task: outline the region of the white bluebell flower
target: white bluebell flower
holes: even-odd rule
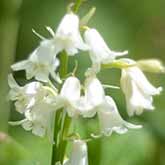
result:
[[[27,131],[32,131],[33,134],[38,136],[43,137],[46,135],[48,135],[48,137],[51,137],[52,131],[52,124],[54,111],[54,107],[52,105],[48,104],[45,102],[41,102],[37,104],[36,104],[32,107],[31,108],[26,110],[24,114],[25,116],[25,118],[23,120],[19,121],[9,122],[9,124],[14,125],[20,125]],[[50,140],[52,140],[51,138]]]
[[[139,115],[143,112],[144,109],[148,110],[152,110],[154,109],[153,102],[153,96],[155,95],[159,95],[162,90],[162,87],[157,87],[159,88],[154,87],[148,80],[140,69],[136,66],[131,66],[133,67],[124,68],[122,69],[121,82],[121,87],[125,95],[127,107],[127,109],[129,116],[133,116],[134,114]],[[134,63],[136,62],[130,59],[125,59],[126,62],[126,60],[130,63]]]
[[[42,40],[40,44],[32,53],[27,60],[24,60],[20,62],[18,62],[12,65],[11,67],[14,71],[25,70],[26,72],[26,78],[29,79],[35,77],[36,80],[44,82],[48,82],[49,80],[49,75],[51,75],[57,82],[61,83],[61,81],[57,73],[56,74],[56,70],[59,65],[59,61],[56,57],[54,46],[51,40]]]
[[[110,63],[117,57],[125,55],[129,52],[128,51],[118,52],[113,51],[109,48],[100,34],[96,29],[91,29],[89,28],[85,31],[84,36],[85,40],[89,47],[89,51],[90,57],[92,61],[92,64],[95,65],[97,64],[99,69],[100,66],[98,65]]]
[[[82,50],[85,51],[89,48],[88,47],[84,42],[80,34],[79,27],[79,20],[78,16],[71,12],[72,13],[67,13],[62,19],[58,27],[54,36],[54,41],[55,49],[56,53],[58,53],[64,50],[68,53],[67,54],[72,56],[78,53],[78,50]]]
[[[9,85],[10,87],[9,98],[14,101],[15,101],[15,106],[17,111],[23,114],[25,118],[20,121],[8,122],[12,125],[22,125],[23,128],[28,131],[32,130],[32,133],[39,136],[44,136],[46,133],[50,135],[52,130],[50,132],[51,126],[52,115],[55,111],[54,102],[55,95],[56,97],[55,92],[53,93],[49,91],[47,87],[45,87],[39,82],[33,82],[29,83],[24,86],[19,86],[14,79],[12,75],[9,75],[8,80]]]
[[[92,117],[96,114],[97,110],[97,107],[103,103],[105,99],[105,95],[103,87],[100,81],[94,76],[95,77],[91,76],[93,77],[88,77],[85,81],[84,91],[84,95],[82,95],[78,101],[74,104],[78,112],[79,110],[80,115],[82,115],[84,117]]]
[[[98,114],[100,125],[101,131],[104,135],[109,136],[113,133],[111,132],[115,132],[119,134],[123,134],[127,132],[129,128],[134,129],[138,129],[142,127],[141,125],[135,125],[128,122],[124,120],[123,120],[118,111],[116,104],[113,99],[109,96],[106,96],[105,102],[98,108]]]
[[[15,101],[16,110],[21,113],[24,113],[26,110],[27,109],[33,106],[37,101],[42,99],[46,93],[46,92],[43,88],[42,84],[38,82],[33,82],[29,83],[24,86],[19,86],[11,74],[8,77],[8,81],[10,89],[11,87],[9,94],[9,99],[12,99],[10,100]]]
[[[65,80],[65,81],[59,94],[56,98],[56,108],[58,109],[64,107],[64,108],[68,113],[68,115],[72,117],[76,115],[77,115],[78,112],[77,111],[74,105],[76,101],[77,102],[80,98],[81,92],[81,85],[79,79],[73,76],[69,77]]]

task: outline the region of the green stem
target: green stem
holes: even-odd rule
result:
[[[63,142],[64,144],[63,138],[65,130],[65,126],[66,114],[63,110],[60,110],[56,112],[54,126],[54,144],[52,150],[52,159],[51,164],[54,165],[55,165],[55,163],[61,160],[61,162],[62,162],[64,155],[65,149],[63,149]],[[63,50],[60,55],[60,68],[59,73],[60,71],[60,77],[63,78],[67,75],[68,65],[68,55]]]
[[[60,129],[60,118],[61,110],[60,110],[55,113],[54,130],[53,134],[54,132],[54,138],[53,136],[54,143],[52,147],[52,154],[51,165],[55,165],[55,161],[56,163],[58,159],[57,157],[58,143],[58,133]]]
[[[80,7],[84,1],[85,0],[76,0],[73,10],[76,14],[77,13]]]
[[[60,155],[59,158],[60,162],[62,162],[63,163],[66,151],[67,145],[67,141],[68,140],[64,139],[68,134],[71,123],[71,118],[67,116],[67,115],[66,113],[65,119],[63,125],[62,134],[61,135],[61,139],[62,139],[60,144],[59,147],[59,151]]]
[[[68,56],[66,52],[64,50],[62,53],[61,51],[60,58],[60,68],[59,73],[60,71],[60,77],[63,78],[67,75],[68,67]]]
[[[63,117],[62,116],[61,124],[60,122],[61,126],[59,132],[59,140],[58,153],[57,157],[60,162],[63,163],[64,158],[67,145],[67,141],[64,138],[68,133],[70,126],[71,119],[70,118],[66,113],[66,112],[63,111],[61,112]],[[62,63],[61,62],[60,71],[61,78],[63,78],[67,75],[68,65],[68,56],[66,52],[63,52],[61,57],[60,61],[66,61]]]

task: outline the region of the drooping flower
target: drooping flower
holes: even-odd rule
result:
[[[105,98],[105,93],[102,85],[98,78],[94,76],[95,77],[88,77],[85,82],[85,96],[88,101],[92,106],[96,106],[101,104]]]
[[[9,124],[14,125],[20,125],[27,131],[32,131],[33,134],[38,136],[43,137],[46,135],[49,135],[47,136],[51,137],[52,131],[52,123],[53,119],[54,107],[52,105],[48,104],[44,101],[39,103],[39,102],[29,109],[26,110],[24,114],[25,116],[25,118],[23,120],[19,121],[9,122]]]
[[[98,110],[98,114],[101,130],[101,131],[105,136],[109,136],[113,133],[111,132],[115,132],[119,134],[122,134],[127,132],[129,128],[134,129],[138,129],[142,127],[143,126],[137,125],[135,125],[128,122],[124,120],[123,120],[118,111],[116,104],[113,99],[109,96],[106,96],[106,98],[104,104],[101,105]]]
[[[61,83],[61,81],[58,75],[58,74],[55,73],[56,70],[59,65],[59,61],[56,57],[54,46],[51,40],[42,40],[40,44],[32,53],[27,60],[24,60],[15,64],[14,63],[11,67],[14,71],[25,70],[26,72],[26,78],[29,79],[35,77],[35,79],[43,82],[48,82],[49,80],[49,75],[51,75],[57,82]]]
[[[143,112],[144,109],[148,110],[152,110],[154,109],[153,102],[153,95],[159,95],[162,90],[162,87],[155,88],[147,79],[143,73],[137,66],[132,66],[134,67],[130,67],[122,69],[121,82],[121,87],[125,95],[127,107],[127,109],[129,116],[133,116],[134,114],[139,115]],[[130,59],[125,59],[130,63],[134,63],[136,62]]]
[[[75,104],[76,101],[80,99],[81,89],[81,85],[79,79],[73,76],[72,76],[68,78],[67,78],[64,83],[61,90],[59,95],[56,98],[56,108],[58,109],[62,107],[64,107],[64,108],[68,113],[68,115],[72,117],[78,113],[75,108],[74,104]]]
[[[84,89],[84,95],[81,95],[81,85],[79,79],[75,77],[72,76],[68,78],[65,81],[59,94],[56,98],[56,108],[58,109],[63,107],[67,112],[70,117],[81,115],[85,117],[93,117],[96,113],[96,107],[100,105],[104,100],[105,95],[104,94],[104,90],[99,80],[95,77],[90,77],[86,79]]]
[[[86,44],[84,43],[82,38],[80,34],[79,27],[79,20],[78,16],[71,12],[71,13],[66,14],[62,19],[58,27],[54,36],[54,40],[55,48],[56,53],[58,53],[64,50],[68,53],[67,54],[72,56],[78,53],[78,50],[82,50],[86,51],[88,48]]]
[[[97,107],[103,103],[105,99],[105,95],[104,90],[100,81],[94,76],[95,77],[88,77],[85,82],[84,90],[84,94],[75,104],[74,103],[75,107],[80,114],[81,115],[84,117],[92,117],[96,114],[97,110]]]
[[[128,51],[120,52],[115,52],[110,49],[107,45],[102,37],[96,29],[87,29],[84,34],[84,36],[85,40],[89,47],[89,51],[90,57],[92,61],[93,65],[99,64],[98,66],[98,68],[100,64],[105,64],[113,62],[113,61],[116,57],[125,55],[129,52]]]
[[[101,83],[97,78],[96,76],[94,77],[87,77],[84,89],[85,87],[85,92],[84,96],[81,96],[79,100],[74,105],[76,110],[84,117],[89,117],[87,118],[93,117],[97,112],[99,117],[101,127],[101,131],[104,135],[109,136],[113,131],[118,133],[120,134],[124,133],[128,131],[128,128],[137,129],[137,128],[141,128],[141,126],[132,124],[127,122],[123,120],[119,113],[116,105],[112,98],[110,96],[106,96],[104,90],[104,89]]]
[[[86,82],[84,88],[84,95],[82,96],[74,103],[73,104],[74,109],[81,115],[84,117],[90,118],[94,116],[97,112],[99,117],[101,128],[101,133],[102,133],[107,136],[111,135],[111,134],[113,131],[118,133],[120,134],[124,133],[128,131],[128,128],[137,129],[137,128],[141,128],[141,126],[132,124],[127,122],[123,120],[119,113],[116,105],[112,98],[110,96],[106,96],[102,85],[100,81],[98,80],[96,76],[94,77],[88,77],[86,80]]]
[[[42,100],[42,98],[46,95],[46,91],[43,88],[41,83],[37,82],[32,82],[24,86],[19,86],[11,74],[10,76],[9,74],[8,79],[9,87],[11,88],[9,94],[9,98],[13,101],[15,101],[16,110],[21,113],[24,113],[26,110],[27,109],[33,106],[37,101]]]
[[[70,161],[70,165],[88,165],[88,158],[87,143],[86,145],[85,141],[79,140],[74,140],[72,146],[71,155],[69,161]]]
[[[8,79],[9,85],[11,89],[9,93],[9,96],[11,100],[15,101],[15,106],[17,111],[23,114],[24,114],[25,118],[20,121],[8,122],[12,125],[22,125],[23,128],[28,131],[32,130],[32,133],[39,136],[43,137],[46,133],[50,135],[51,135],[51,128],[52,114],[55,110],[54,105],[54,100],[55,94],[54,96],[55,91],[53,94],[48,90],[42,84],[38,82],[32,82],[24,86],[19,86],[15,80],[14,79],[12,75],[9,75]]]

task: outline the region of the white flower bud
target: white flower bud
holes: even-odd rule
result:
[[[146,60],[141,60],[137,61],[137,63],[138,67],[144,71],[156,73],[165,73],[165,68],[160,60],[156,59],[144,59]]]
[[[70,161],[70,165],[88,165],[88,158],[87,145],[84,141],[80,140],[74,140],[73,143],[71,154]]]

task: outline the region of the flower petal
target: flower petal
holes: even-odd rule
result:
[[[12,65],[11,67],[13,71],[26,70],[28,64],[28,60],[25,60],[18,62]]]
[[[147,79],[141,70],[137,67],[131,67],[127,69],[127,74],[129,74],[129,75],[137,85],[141,91],[142,91],[146,94],[151,95],[156,95],[161,94],[159,93],[163,90],[162,89],[161,87],[157,88],[154,87]]]
[[[89,103],[90,104],[93,106],[97,106],[101,104],[102,104],[103,100],[104,102],[105,96],[105,95],[103,87],[101,83],[97,78],[93,77],[90,77],[86,79],[85,86],[85,95],[86,99]]]
[[[60,95],[70,101],[70,102],[78,100],[80,97],[80,93],[81,87],[79,79],[78,79],[75,77],[70,77],[66,79],[63,85],[61,90]]]
[[[9,74],[8,77],[8,83],[10,88],[20,88],[20,87],[15,80],[12,74]]]
[[[134,125],[127,122],[123,120],[118,111],[116,104],[113,99],[109,96],[106,96],[106,102],[101,107],[100,105],[100,110],[98,111],[99,119],[101,127],[102,132],[105,136],[109,136],[111,135],[113,131],[120,134],[126,133],[128,130],[128,128],[132,128],[134,129],[141,128],[141,126]]]
[[[72,56],[78,53],[78,49],[83,50],[87,50],[88,48],[86,44],[84,43],[79,31],[79,20],[78,16],[73,13],[67,13],[62,19],[57,29],[54,39],[56,49],[58,53],[63,50],[64,50],[68,53],[67,54]]]
[[[106,64],[107,63],[111,62],[118,56],[122,56],[127,54],[129,52],[127,51],[121,52],[117,52],[111,51],[109,47],[107,45],[102,37],[96,29],[87,29],[84,34],[84,36],[85,40],[89,47],[90,58],[91,58],[93,64],[98,63]]]

